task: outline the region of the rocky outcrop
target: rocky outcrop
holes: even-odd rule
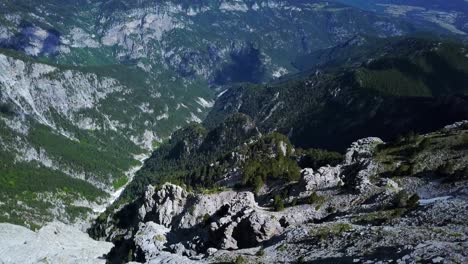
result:
[[[342,175],[342,179],[347,187],[358,192],[363,193],[367,191],[372,185],[370,178],[378,174],[378,163],[373,158],[373,154],[376,146],[384,142],[379,138],[373,137],[368,138],[364,138],[352,143],[350,148],[347,150],[343,164]]]
[[[344,164],[347,165],[351,165],[358,162],[365,160],[371,159],[374,150],[377,145],[384,143],[380,138],[372,137],[361,139],[356,141],[351,144],[350,148],[348,148],[345,155],[345,159]]]
[[[212,254],[215,249],[236,249],[254,247],[280,233],[284,230],[274,212],[267,211],[257,205],[253,193],[249,192],[239,192],[229,191],[207,195],[190,193],[175,185],[166,183],[158,189],[148,185],[145,195],[145,201],[139,212],[142,220],[134,239],[137,249],[144,253],[146,260],[157,258],[162,251],[169,251],[181,255],[194,257],[198,255]],[[187,240],[188,233],[191,237]]]
[[[134,239],[137,248],[139,248],[144,254],[146,259],[151,259],[156,257],[165,248],[164,244],[167,243],[167,235],[171,230],[162,225],[150,221],[148,222],[139,224],[139,229]]]
[[[271,184],[268,191],[256,195],[248,191],[234,191],[230,190],[209,194],[189,192],[178,186],[167,183],[160,187],[148,186],[139,212],[141,220],[133,239],[136,254],[149,263],[165,262],[169,263],[188,262],[194,260],[205,262],[233,262],[241,258],[249,263],[260,262],[283,262],[288,263],[305,261],[364,262],[401,263],[421,259],[442,262],[448,259],[455,259],[462,262],[466,260],[463,250],[467,235],[462,223],[465,216],[467,186],[466,179],[454,183],[414,177],[390,177],[382,173],[385,169],[381,159],[384,152],[394,147],[391,143],[377,148],[383,141],[377,138],[366,138],[354,142],[348,150],[342,163],[336,166],[325,166],[315,170],[308,168],[303,169],[300,181],[287,184]],[[278,196],[283,200],[284,210],[274,211]],[[448,252],[442,252],[442,246],[449,248]],[[458,138],[458,133],[449,133],[454,138]],[[418,203],[416,194],[423,198]]]
[[[334,167],[328,166],[319,168],[315,173],[312,168],[307,168],[302,170],[302,179],[304,183],[306,191],[313,191],[319,189],[328,188],[338,186],[342,186],[343,182],[340,177],[342,172],[342,167],[339,165]]]
[[[371,185],[370,177],[377,175],[378,171],[378,165],[372,158],[376,146],[384,143],[381,139],[373,137],[371,138],[365,138],[352,143],[351,147],[346,152],[344,162],[336,166],[327,166],[319,168],[315,171],[311,168],[306,168],[301,171],[302,176],[301,183],[305,186],[305,191],[310,192],[317,190],[343,186],[347,188],[355,190],[359,192],[365,192],[367,188]]]
[[[101,78],[94,74],[86,73],[70,70],[63,70],[56,67],[45,64],[27,62],[0,54],[0,66],[3,70],[0,74],[1,93],[4,100],[11,101],[23,114],[35,116],[38,121],[48,125],[52,126],[56,123],[51,117],[51,111],[54,111],[73,121],[73,115],[80,110],[97,108],[99,101],[105,99],[110,93],[117,92],[122,92],[123,88],[115,79],[107,78]]]
[[[222,206],[210,221],[209,231],[210,239],[218,249],[235,249],[253,247],[281,232],[282,228],[278,220],[275,219],[273,215],[259,208],[256,204],[253,194],[249,192],[245,192],[238,196],[231,202]]]
[[[160,187],[148,186],[144,194],[143,203],[138,211],[140,222],[133,240],[137,251],[148,260],[160,258],[164,252],[171,252],[177,256],[187,256],[191,258],[198,258],[215,255],[218,251],[247,249],[256,247],[279,236],[290,226],[297,226],[330,215],[329,208],[348,210],[354,200],[371,185],[369,178],[375,174],[372,158],[373,151],[376,145],[382,143],[381,139],[369,138],[355,142],[347,152],[346,159],[343,163],[333,167],[329,166],[321,167],[315,171],[309,168],[303,170],[301,180],[298,185],[302,191],[296,198],[300,197],[307,199],[313,193],[319,192],[317,201],[297,207],[292,207],[280,212],[275,212],[270,209],[261,207],[257,203],[255,195],[251,192],[225,191],[213,194],[204,194],[188,192],[181,187],[167,182]],[[361,190],[354,195],[337,195],[342,188]],[[290,150],[280,142],[277,152],[285,152]],[[397,185],[390,181],[382,185]],[[296,197],[292,196],[287,200],[292,201]]]
[[[446,131],[455,130],[465,127],[465,128],[468,127],[468,120],[464,120],[462,121],[456,122],[453,124],[445,126],[444,129]]]
[[[141,219],[150,219],[159,224],[169,228],[173,225],[174,218],[182,213],[188,196],[187,192],[180,187],[172,184],[164,184],[157,192],[153,186],[148,186],[145,192],[145,203],[139,210]]]

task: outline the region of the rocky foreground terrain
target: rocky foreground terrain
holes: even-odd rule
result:
[[[413,263],[466,263],[468,259],[467,251],[468,187],[467,175],[468,147],[468,131],[466,122],[460,122],[436,132],[420,136],[411,135],[392,143],[385,143],[378,138],[365,138],[353,143],[347,151],[342,163],[336,166],[326,166],[318,169],[306,168],[302,170],[300,180],[286,185],[269,184],[256,193],[245,190],[224,189],[218,192],[194,192],[177,185],[166,183],[158,187],[152,186],[147,187],[135,221],[122,228],[122,223],[110,224],[103,233],[117,245],[107,256],[110,261],[117,263],[129,255],[134,261],[152,263],[189,263],[193,261],[212,263]],[[284,145],[280,143],[279,151],[285,151]]]
[[[36,233],[24,227],[10,224],[0,224],[0,263],[105,263],[103,255],[111,249],[112,243],[95,241],[90,238],[84,233],[70,226],[58,222],[54,222],[44,227]]]
[[[434,131],[460,120],[468,120],[467,0],[396,0],[194,0],[73,0],[1,0],[0,5],[0,263],[187,263],[194,262],[227,263],[305,262],[316,263],[405,262],[466,263],[466,184],[468,176],[468,125],[465,121]]]
[[[392,143],[385,143],[378,138],[365,138],[354,142],[346,152],[343,162],[335,166],[325,166],[318,169],[306,168],[302,170],[300,180],[286,185],[271,184],[256,193],[246,190],[228,189],[202,193],[188,190],[175,184],[165,183],[158,187],[148,185],[136,221],[126,229],[110,224],[105,232],[114,243],[94,241],[85,234],[71,227],[58,223],[49,224],[36,232],[9,224],[0,224],[0,263],[103,263],[107,261],[119,263],[124,259],[121,254],[129,254],[135,262],[158,263],[349,263],[467,263],[468,176],[466,164],[468,160],[468,122],[460,122],[436,132],[420,136],[411,135]],[[265,199],[276,193],[282,193],[282,201]],[[286,143],[279,143],[277,151],[286,152]]]

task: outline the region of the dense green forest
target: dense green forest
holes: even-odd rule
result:
[[[262,85],[242,84],[230,86],[217,101],[204,123],[210,128],[233,113],[239,112],[250,116],[262,132],[278,131],[288,136],[295,146],[307,148],[316,147],[342,151],[353,141],[366,136],[377,136],[387,140],[393,140],[399,135],[412,131],[424,133],[439,129],[445,125],[468,118],[468,78],[468,59],[465,46],[459,43],[419,38],[399,38],[388,42],[384,45],[380,44],[364,57],[353,57],[339,68],[334,64],[323,66],[320,71],[305,72],[274,83]]]

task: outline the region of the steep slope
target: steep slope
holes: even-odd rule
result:
[[[304,152],[291,146],[285,137],[273,134],[262,136],[256,135],[234,149],[228,157],[221,155],[216,161],[208,160],[203,163],[215,170],[222,167],[226,173],[218,176],[217,189],[190,189],[187,185],[162,184],[165,180],[147,186],[144,193],[131,204],[118,208],[119,212],[93,228],[92,235],[108,237],[116,245],[108,256],[109,261],[118,263],[122,260],[153,263],[164,261],[171,263],[199,260],[210,263],[271,261],[276,262],[333,262],[352,263],[358,261],[382,261],[388,263],[405,260],[429,261],[442,259],[461,262],[466,260],[464,250],[467,233],[463,223],[466,216],[467,166],[467,125],[464,121],[426,135],[412,135],[387,144],[377,138],[365,138],[351,144],[342,161],[329,166],[311,168],[308,163],[295,178],[293,166],[285,166],[284,159],[298,167],[304,158]],[[266,184],[259,189],[248,181],[250,175],[260,176],[265,173]],[[331,155],[313,155],[318,151],[310,151],[308,161]],[[251,174],[254,162],[267,165]],[[187,180],[187,176],[174,179]],[[201,148],[196,146],[193,153]]]
[[[421,30],[447,31],[440,27],[413,24],[401,19],[327,1],[223,0],[195,1],[70,1],[46,0],[39,3],[27,0],[7,1],[0,2],[0,53],[0,156],[2,179],[0,214],[1,220],[35,227],[56,218],[69,222],[85,218],[93,209],[99,212],[109,199],[109,195],[126,184],[138,164],[135,155],[150,151],[179,128],[191,122],[202,122],[214,103],[214,92],[238,82],[261,83],[332,61],[333,58],[319,59],[311,65],[302,63],[296,58],[307,58],[339,44],[344,45],[364,36],[375,39],[409,34]],[[423,64],[411,78],[424,78],[422,85],[408,81],[400,63],[390,60],[383,66],[375,63],[341,74],[329,73],[312,77],[302,83],[286,82],[286,86],[298,86],[285,93],[279,91],[283,83],[254,92],[232,89],[222,95],[206,124],[206,143],[195,160],[217,159],[219,153],[207,146],[224,142],[215,136],[229,137],[233,135],[225,131],[209,132],[234,112],[240,111],[250,116],[261,132],[279,131],[290,136],[293,143],[306,147],[319,146],[340,149],[364,134],[374,134],[389,137],[416,127],[424,132],[465,116],[466,97],[452,96],[453,92],[464,93],[463,87],[456,91],[458,82],[464,82],[464,69],[458,60],[448,67],[429,69]],[[395,91],[381,84],[395,71],[386,72],[388,67],[397,69],[396,77],[405,76],[402,90]],[[174,172],[179,180],[193,172],[204,175],[206,168],[186,164],[187,168]],[[139,193],[150,181],[153,172],[144,169],[140,174],[149,173],[149,177],[139,177],[127,190],[137,187]],[[201,187],[212,185],[206,179],[197,178],[185,183]],[[237,104],[241,93],[250,98],[239,110],[229,107]],[[444,68],[452,83],[432,78]],[[237,141],[220,146],[222,154],[238,145]],[[429,124],[424,113],[430,110],[436,113],[434,123]],[[276,113],[285,111],[284,104],[295,106],[287,111],[289,119]],[[374,124],[371,130],[363,132],[366,123]],[[301,118],[314,121],[301,126]],[[431,66],[443,64],[433,61],[425,62]],[[401,109],[397,112],[386,113],[385,109]],[[449,56],[465,58],[463,52]],[[331,122],[345,126],[322,126]],[[334,142],[323,140],[331,137],[340,138]],[[395,121],[395,128],[389,129],[389,122]],[[125,191],[125,199],[135,198]],[[38,180],[38,184],[28,184],[32,179]],[[415,99],[415,94],[429,96]],[[176,167],[183,157],[176,157]],[[415,113],[410,119],[404,113]],[[351,58],[356,65],[358,55]],[[358,102],[349,109],[349,102]],[[309,89],[311,84],[317,84],[317,88]],[[344,133],[352,128],[356,133]]]
[[[0,208],[2,212],[2,220],[27,225],[40,225],[57,217],[65,221],[71,221],[84,217],[91,210],[87,202],[102,203],[107,195],[104,191],[113,190],[112,184],[117,178],[125,177],[125,171],[135,164],[132,154],[140,154],[143,150],[123,134],[116,132],[108,116],[98,110],[98,106],[109,96],[120,94],[126,90],[123,86],[113,79],[75,70],[59,68],[55,66],[42,64],[23,58],[3,53],[0,58],[3,71],[0,75],[1,98],[1,155],[2,187],[0,193],[3,202]]]
[[[106,263],[102,256],[108,252],[112,247],[111,243],[100,241],[95,241],[90,238],[84,233],[62,223],[55,222],[34,232],[24,227],[4,223],[0,224],[0,261],[3,263],[38,263],[42,262],[63,263]]]
[[[128,171],[140,163],[135,160],[137,155],[144,153],[153,148],[155,143],[168,136],[176,126],[192,120],[197,109],[207,105],[203,102],[187,102],[182,98],[166,98],[161,95],[165,90],[145,82],[138,68],[123,66],[81,67],[47,64],[11,51],[1,50],[0,56],[0,111],[2,179],[1,197],[3,202],[0,206],[2,213],[2,220],[16,223],[39,225],[56,217],[65,221],[81,220],[97,204],[90,205],[86,202],[105,203],[106,192],[112,192],[127,183]],[[28,184],[32,179],[37,180],[37,184]],[[210,91],[204,94],[199,94],[199,100]],[[177,87],[170,92],[177,93]]]
[[[390,39],[386,44],[378,42],[379,48],[370,49],[365,58],[355,57],[339,68],[332,60],[325,60],[324,70],[310,74],[291,76],[272,84],[264,85],[241,84],[232,86],[220,94],[213,108],[204,122],[177,131],[170,140],[153,153],[117,202],[99,217],[89,232],[94,237],[104,237],[117,244],[111,256],[116,259],[125,258],[130,250],[135,250],[135,235],[145,217],[141,208],[148,205],[147,186],[152,185],[156,190],[167,182],[175,183],[198,195],[221,192],[228,188],[238,191],[251,190],[255,195],[255,206],[267,206],[280,209],[286,205],[282,198],[285,194],[298,195],[294,183],[301,179],[312,182],[308,185],[336,184],[340,182],[336,175],[342,173],[355,175],[357,179],[342,179],[344,184],[357,191],[368,183],[368,179],[359,179],[359,171],[375,175],[374,167],[368,167],[364,164],[355,164],[350,156],[346,162],[347,171],[337,172],[344,167],[322,168],[318,174],[309,175],[309,169],[316,170],[325,164],[338,165],[341,157],[339,153],[309,148],[322,147],[341,151],[354,140],[375,134],[387,140],[394,140],[412,131],[427,132],[468,117],[466,90],[467,63],[466,48],[461,44],[417,38]],[[407,161],[391,161],[385,172],[377,173],[394,173],[388,169],[397,164],[412,163]],[[458,153],[446,158],[449,160],[458,155],[465,159],[465,149],[457,149]],[[309,201],[301,195],[295,202],[288,200],[291,204]],[[191,210],[188,205],[180,209],[182,216]],[[322,202],[321,197],[311,197],[311,203]],[[207,250],[206,244],[195,242],[202,250]],[[323,174],[336,176],[324,180],[319,177]],[[370,146],[379,143],[380,139],[375,142],[362,141]],[[162,188],[160,196],[172,191]],[[294,145],[307,150],[295,149]],[[196,199],[188,204],[197,203]]]
[[[412,131],[428,132],[459,120],[467,118],[466,89],[468,66],[465,46],[454,43],[446,43],[424,39],[405,38],[391,41],[385,45],[380,44],[364,57],[355,56],[356,60],[349,60],[341,67],[337,66],[339,62],[325,59],[322,67],[313,73],[296,76],[268,85],[253,85],[245,84],[231,87],[220,96],[205,122],[209,127],[233,113],[238,112],[250,115],[262,131],[278,131],[288,135],[294,144],[305,147],[321,147],[342,150],[352,141],[362,137],[375,135],[387,140]]]
[[[1,196],[6,200],[1,206],[2,220],[28,225],[39,225],[54,218],[73,222],[75,211],[79,211],[79,220],[93,208],[102,208],[108,194],[125,185],[129,178],[129,169],[139,164],[134,159],[135,155],[151,150],[178,128],[190,122],[201,122],[213,105],[214,89],[235,82],[261,83],[298,70],[290,64],[295,57],[345,41],[354,36],[366,34],[377,37],[396,36],[422,29],[405,22],[342,5],[318,1],[227,1],[221,0],[199,1],[68,1],[46,0],[39,3],[27,0],[9,1],[0,2],[0,48],[0,58],[1,160],[5,176]],[[33,186],[26,184],[36,174],[42,175],[41,183]],[[84,185],[83,190],[70,188],[73,184]],[[16,199],[25,205],[17,204]]]

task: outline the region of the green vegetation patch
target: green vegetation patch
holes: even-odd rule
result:
[[[357,216],[352,219],[353,224],[366,225],[370,224],[373,225],[381,225],[390,221],[397,218],[401,217],[406,211],[406,209],[402,208],[397,208],[395,209],[380,211],[373,212]]]
[[[254,191],[258,192],[263,185],[269,180],[282,180],[286,182],[297,181],[300,177],[300,168],[291,153],[292,146],[286,137],[277,133],[273,133],[261,138],[254,144],[250,147],[252,155],[250,159],[244,164],[243,173],[242,184],[246,186],[253,186]],[[276,149],[276,151],[272,154],[269,149]]]
[[[319,227],[320,228],[313,228],[309,230],[309,234],[310,236],[318,238],[320,240],[325,240],[330,236],[335,236],[343,234],[341,233],[349,232],[353,229],[352,225],[348,223],[336,223],[328,225]]]
[[[323,196],[318,195],[316,192],[313,192],[308,198],[306,202],[309,204],[314,205],[315,205],[315,210],[319,210],[325,202],[325,197]]]
[[[117,135],[95,135],[90,132],[75,133],[77,140],[72,140],[62,135],[57,134],[48,127],[43,125],[38,124],[31,129],[29,133],[28,138],[33,146],[44,149],[50,156],[57,160],[63,165],[81,172],[93,173],[98,176],[102,182],[107,182],[110,176],[115,178],[120,177],[132,166],[137,165],[137,161],[135,161],[131,155],[132,151],[138,152],[142,150],[127,142],[118,141],[122,138]],[[110,141],[115,140],[115,142]]]
[[[101,198],[107,196],[107,193],[82,180],[72,178],[58,171],[47,168],[35,163],[28,163],[18,162],[14,164],[5,162],[0,165],[0,199],[3,203],[0,206],[0,222],[7,222],[15,224],[22,225],[32,228],[39,228],[43,223],[54,220],[51,209],[55,206],[38,194],[49,194],[60,197],[60,199],[65,205],[65,209],[71,221],[83,216],[90,210],[82,208],[73,208],[72,202],[78,199],[85,199],[91,201],[97,201]]]
[[[128,178],[125,176],[123,176],[117,179],[113,182],[113,186],[114,190],[117,190],[124,186],[128,183]]]

